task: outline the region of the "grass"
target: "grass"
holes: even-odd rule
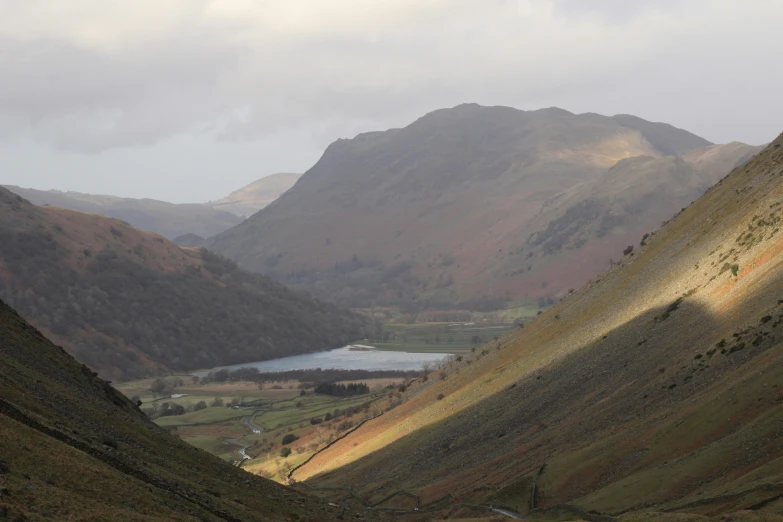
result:
[[[164,428],[174,428],[181,439],[224,460],[239,460],[238,446],[227,441],[231,439],[248,446],[247,453],[256,458],[245,465],[264,475],[268,475],[284,483],[286,470],[309,456],[312,452],[314,440],[321,443],[331,433],[337,434],[337,427],[347,421],[356,424],[366,412],[359,408],[388,385],[400,383],[384,379],[367,382],[376,394],[345,398],[308,394],[301,397],[297,382],[278,383],[283,389],[272,389],[268,382],[261,391],[254,383],[232,383],[201,385],[181,376],[172,376],[167,378],[171,383],[181,378],[185,383],[172,391],[188,395],[177,398],[154,398],[148,390],[154,380],[148,379],[118,384],[118,389],[127,395],[138,395],[143,402],[142,408],[149,408],[151,404],[174,403],[184,405],[205,401],[209,404],[216,398],[226,403],[238,397],[242,399],[242,406],[238,409],[216,406],[176,416],[168,416],[155,419],[155,423]],[[348,419],[344,416],[316,425],[309,423],[312,418],[325,419],[325,414],[353,407],[360,411]],[[282,438],[289,433],[299,438],[288,446],[294,451],[288,458],[281,459]],[[255,433],[242,421],[254,417],[252,423],[261,433]]]
[[[384,328],[395,335],[396,339],[385,342],[372,342],[373,346],[381,350],[432,353],[444,353],[467,352],[474,348],[503,335],[514,327],[508,324],[485,324],[425,323],[419,324],[387,324]],[[473,343],[474,336],[480,338],[479,342]]]
[[[240,409],[235,409],[217,406],[208,408],[195,412],[187,413],[183,415],[162,417],[156,420],[157,424],[164,427],[220,423],[243,418],[252,413],[252,410]]]

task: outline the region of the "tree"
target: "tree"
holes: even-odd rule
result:
[[[159,378],[155,380],[150,388],[150,390],[154,396],[163,395],[169,390],[168,384],[165,379]]]
[[[280,450],[280,456],[283,458],[287,458],[292,452],[292,451],[288,446],[284,447]]]
[[[285,435],[282,439],[282,444],[285,445],[289,444],[294,441],[298,439],[299,438],[295,435],[291,433]]]

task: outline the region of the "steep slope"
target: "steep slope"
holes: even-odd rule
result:
[[[235,191],[226,197],[210,203],[213,208],[230,212],[244,219],[254,214],[278,198],[295,184],[302,174],[288,173],[278,173],[266,176]]]
[[[758,155],[729,175],[647,240],[646,245],[524,327],[407,387],[396,400],[399,405],[326,449],[293,475],[317,488],[345,486],[374,503],[402,490],[420,496],[421,507],[440,499],[446,509],[458,502],[504,504],[519,512],[565,504],[613,515],[647,510],[714,515],[745,509],[783,513],[783,234],[783,135]],[[403,502],[399,496],[382,505]],[[675,160],[674,173],[683,173]]]
[[[527,112],[509,108],[464,105],[431,113],[402,129],[365,134],[335,142],[290,191],[246,222],[217,236],[212,247],[250,270],[261,271],[350,305],[391,304],[446,306],[462,301],[464,306],[491,307],[508,298],[557,298],[597,273],[643,233],[653,229],[706,190],[712,178],[720,178],[731,170],[724,163],[703,161],[704,173],[672,156],[695,152],[710,143],[686,131],[628,116],[610,118],[594,114],[577,115],[556,108]],[[542,238],[570,219],[598,221],[584,237],[573,238],[566,249],[539,249]],[[721,154],[738,158],[748,151],[732,149]],[[614,193],[612,180],[621,179],[623,194]],[[680,177],[689,178],[685,187],[677,185]],[[647,156],[640,164],[625,161]],[[657,175],[672,182],[654,182]],[[645,208],[635,209],[634,202],[642,202]]]
[[[356,513],[333,508],[323,502],[249,474],[171,436],[148,420],[135,405],[47,340],[5,304],[0,301],[0,520],[113,520],[163,520],[240,521],[357,519]]]
[[[235,264],[206,251],[180,248],[158,235],[137,230],[119,220],[52,207],[37,207],[4,189],[0,189],[0,297],[63,345],[80,360],[111,378],[132,378],[170,370],[187,370],[273,358],[331,348],[364,336],[365,318],[293,291],[270,279],[240,271]]]
[[[239,224],[243,219],[229,212],[200,204],[176,204],[150,199],[137,199],[112,196],[87,194],[75,192],[45,191],[6,185],[5,188],[27,199],[37,205],[50,205],[78,211],[99,214],[122,220],[137,228],[158,233],[169,239],[173,239],[184,234],[191,233],[206,237],[212,236]]]

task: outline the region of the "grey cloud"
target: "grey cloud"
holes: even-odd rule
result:
[[[527,109],[556,105],[575,112],[629,113],[682,126],[713,141],[741,140],[758,143],[775,137],[783,117],[779,93],[783,87],[783,73],[774,65],[783,61],[783,6],[775,2],[736,0],[534,0],[365,2],[360,0],[298,1],[169,0],[165,3],[71,0],[61,14],[55,1],[20,2],[0,0],[0,9],[10,15],[0,31],[0,140],[28,139],[42,147],[109,155],[126,147],[165,149],[171,139],[191,139],[229,150],[232,142],[270,143],[279,136],[310,136],[310,142],[287,145],[293,158],[312,157],[314,148],[357,132],[403,125],[428,111],[465,102],[509,105]]]

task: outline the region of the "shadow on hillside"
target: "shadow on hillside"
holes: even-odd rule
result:
[[[673,306],[650,310],[607,334],[596,342],[587,344],[535,371],[519,367],[519,380],[493,396],[442,421],[420,429],[351,464],[308,480],[312,486],[348,484],[375,500],[402,489],[423,493],[424,504],[447,493],[466,501],[486,500],[488,490],[509,485],[556,456],[566,454],[629,428],[637,419],[650,419],[661,415],[719,380],[724,375],[774,344],[774,337],[758,333],[773,330],[774,321],[733,338],[733,331],[693,300],[686,298],[676,310]],[[588,475],[571,477],[567,483],[560,483],[544,501],[545,505],[574,499],[625,476],[642,456],[619,452],[610,458],[595,463]],[[448,378],[427,392],[434,400],[440,388],[448,395]],[[557,321],[551,313],[538,320]],[[715,347],[725,337],[725,348]]]

